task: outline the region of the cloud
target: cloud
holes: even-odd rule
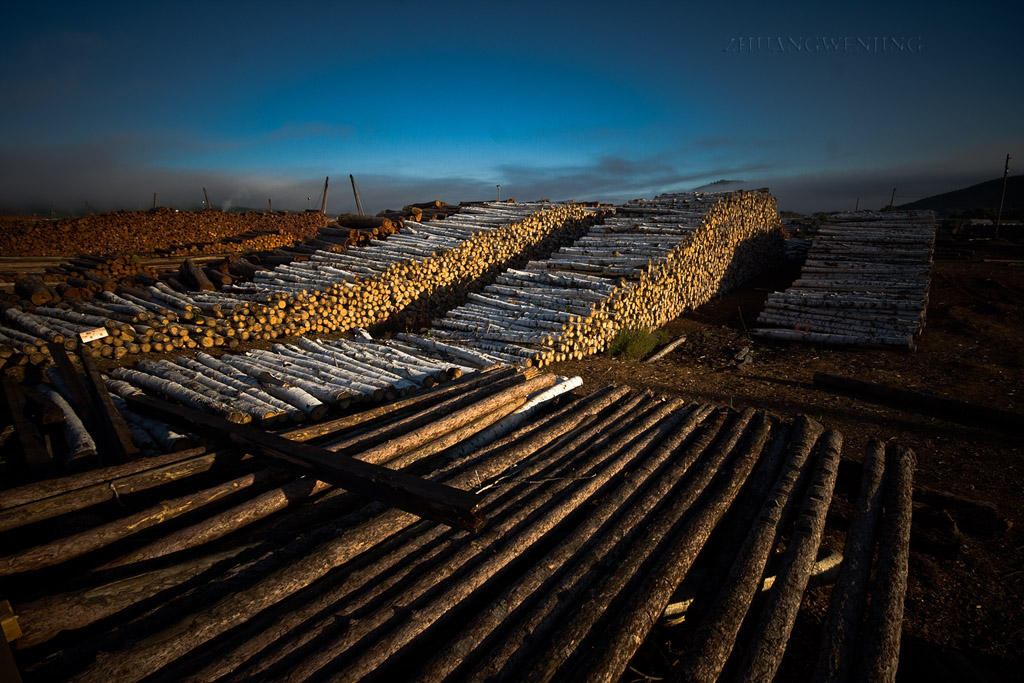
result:
[[[421,177],[399,173],[355,173],[363,204],[368,213],[436,199],[451,203],[495,199],[499,183],[501,198],[602,201],[610,204],[672,191],[685,191],[721,179],[746,178],[746,188],[770,187],[782,210],[809,212],[860,208],[878,209],[888,203],[894,186],[899,204],[997,177],[982,159],[957,164],[925,163],[887,168],[798,173],[769,160],[699,167],[682,163],[669,153],[645,157],[603,156],[590,163],[555,165],[505,164],[485,172]],[[153,142],[153,136],[126,132],[119,139],[75,145],[28,148],[0,148],[0,210],[11,212],[85,212],[87,201],[94,211],[150,208],[156,191],[158,205],[187,209],[202,207],[204,186],[215,208],[248,207],[262,209],[271,198],[275,209],[302,210],[318,203],[325,174],[333,177],[327,200],[328,213],[356,212],[347,169],[309,167],[272,172],[176,167],[155,163],[166,144]],[[296,134],[319,130],[320,123],[311,122],[281,129]],[[161,138],[166,142],[176,138],[170,134]]]

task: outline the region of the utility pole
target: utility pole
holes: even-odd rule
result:
[[[212,208],[212,207],[208,198],[207,191],[205,187],[203,187],[203,191],[204,197],[206,204],[206,208],[208,209]]]
[[[157,208],[156,199],[157,194],[155,191],[153,194],[153,207],[151,207],[155,210]]]
[[[500,201],[500,184],[498,184],[496,185],[497,191],[497,201],[501,202]]]
[[[888,207],[890,211],[894,209],[894,200],[895,196],[896,188],[893,188],[892,194],[890,202],[889,207]]]
[[[859,195],[856,200],[855,208],[855,212],[859,210]]]
[[[322,214],[326,215],[326,203],[328,188],[329,176],[325,176],[325,183],[321,205],[320,210]]]
[[[269,213],[273,214],[272,203],[272,199],[270,198],[268,198],[268,209]]]
[[[1011,158],[1010,154],[1007,154],[1004,168],[1004,172],[1001,195],[1000,203],[995,224],[995,236],[998,237],[998,229],[1000,225],[1001,215],[1003,209],[1008,172],[1009,166],[1009,162]]]
[[[360,216],[365,216],[360,197],[354,180],[354,176],[350,173],[350,179],[352,186],[358,214]]]

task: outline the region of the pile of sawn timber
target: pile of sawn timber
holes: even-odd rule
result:
[[[756,276],[777,263],[783,251],[782,227],[774,199],[767,191],[706,194],[664,194],[650,200],[634,200],[622,206],[569,247],[564,247],[546,260],[530,262],[524,269],[509,269],[468,302],[434,321],[430,341],[404,340],[428,346],[439,343],[445,348],[469,348],[481,354],[495,353],[537,366],[601,352],[622,329],[653,329]]]
[[[767,299],[754,334],[764,337],[822,344],[895,346],[914,350],[916,337],[924,327],[936,228],[934,211],[856,212],[835,215],[817,231],[799,277],[786,291],[773,293]]]
[[[785,422],[758,410],[736,411],[612,387],[565,397],[518,425],[495,430],[531,396],[557,383],[555,376],[507,369],[479,372],[368,413],[283,433],[295,446],[245,436],[247,428],[199,418],[211,431],[231,434],[237,445],[217,445],[6,491],[0,513],[3,547],[1,596],[12,600],[24,635],[15,643],[17,662],[28,681],[186,681],[329,678],[333,680],[618,680],[683,581],[705,576],[687,613],[691,642],[677,668],[680,679],[715,680],[719,673],[768,680],[777,672],[816,556],[836,480],[842,437],[805,417]],[[913,453],[871,445],[822,644],[818,675],[849,669],[890,681],[895,674],[906,572]],[[381,498],[381,489],[336,477],[337,453],[422,478],[422,489],[442,485],[471,493],[475,532],[424,519],[440,509],[420,504],[415,493]],[[770,592],[757,599],[763,576],[777,577]],[[366,500],[360,492],[419,514]],[[876,580],[868,585],[877,540]]]

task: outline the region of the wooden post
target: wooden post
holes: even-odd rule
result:
[[[354,180],[354,176],[350,173],[350,179],[352,186],[357,209],[358,215],[361,216],[365,215],[359,194]]]
[[[272,201],[269,197],[268,200],[268,211],[271,213],[273,213],[272,205]]]
[[[327,194],[328,190],[329,176],[325,176],[325,182],[320,210],[321,214],[326,214],[326,204]]]
[[[891,211],[894,207],[894,200],[895,196],[896,188],[893,188],[892,194],[889,206],[888,207]]]
[[[206,204],[206,208],[208,209],[212,208],[212,207],[208,198],[207,191],[205,187],[203,187],[203,192]]]
[[[25,398],[21,388],[11,380],[5,379],[2,384],[5,399],[10,418],[14,426],[29,470],[35,475],[49,474],[54,470],[54,464],[52,455],[48,450],[42,436],[34,423],[26,418],[24,413],[25,403]]]
[[[1009,162],[1011,158],[1010,154],[1007,154],[1004,168],[1004,172],[1001,195],[999,208],[997,213],[997,217],[995,223],[996,230],[995,231],[995,237],[998,237],[998,229],[1000,225],[1002,209],[1004,204],[1006,184],[1007,180]]]
[[[155,191],[153,194],[153,204],[152,208],[155,210],[157,207],[156,198],[157,194]]]

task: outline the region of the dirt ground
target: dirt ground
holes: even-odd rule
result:
[[[825,372],[966,401],[991,408],[1024,413],[1024,240],[960,240],[940,239],[936,258],[925,329],[915,352],[876,349],[841,349],[759,340],[748,335],[769,291],[785,288],[798,273],[796,268],[778,272],[669,323],[664,329],[674,338],[684,334],[688,341],[664,358],[652,363],[598,357],[551,366],[556,373],[583,376],[586,386],[619,383],[735,408],[755,406],[789,418],[802,413],[844,433],[843,457],[860,460],[870,438],[893,439],[915,451],[919,462],[914,482],[996,505],[1009,528],[986,540],[963,532],[960,550],[953,557],[927,549],[911,551],[900,672],[900,680],[1019,680],[1024,644],[1024,429],[996,431],[819,389],[811,381],[815,372]],[[806,656],[813,660],[818,632],[814,628],[827,604],[828,587],[809,590],[787,659],[794,674]],[[680,629],[660,628],[647,652],[639,653],[626,679],[653,680],[665,676],[678,653],[672,648],[686,633]],[[747,348],[753,357],[740,367],[736,357]]]

